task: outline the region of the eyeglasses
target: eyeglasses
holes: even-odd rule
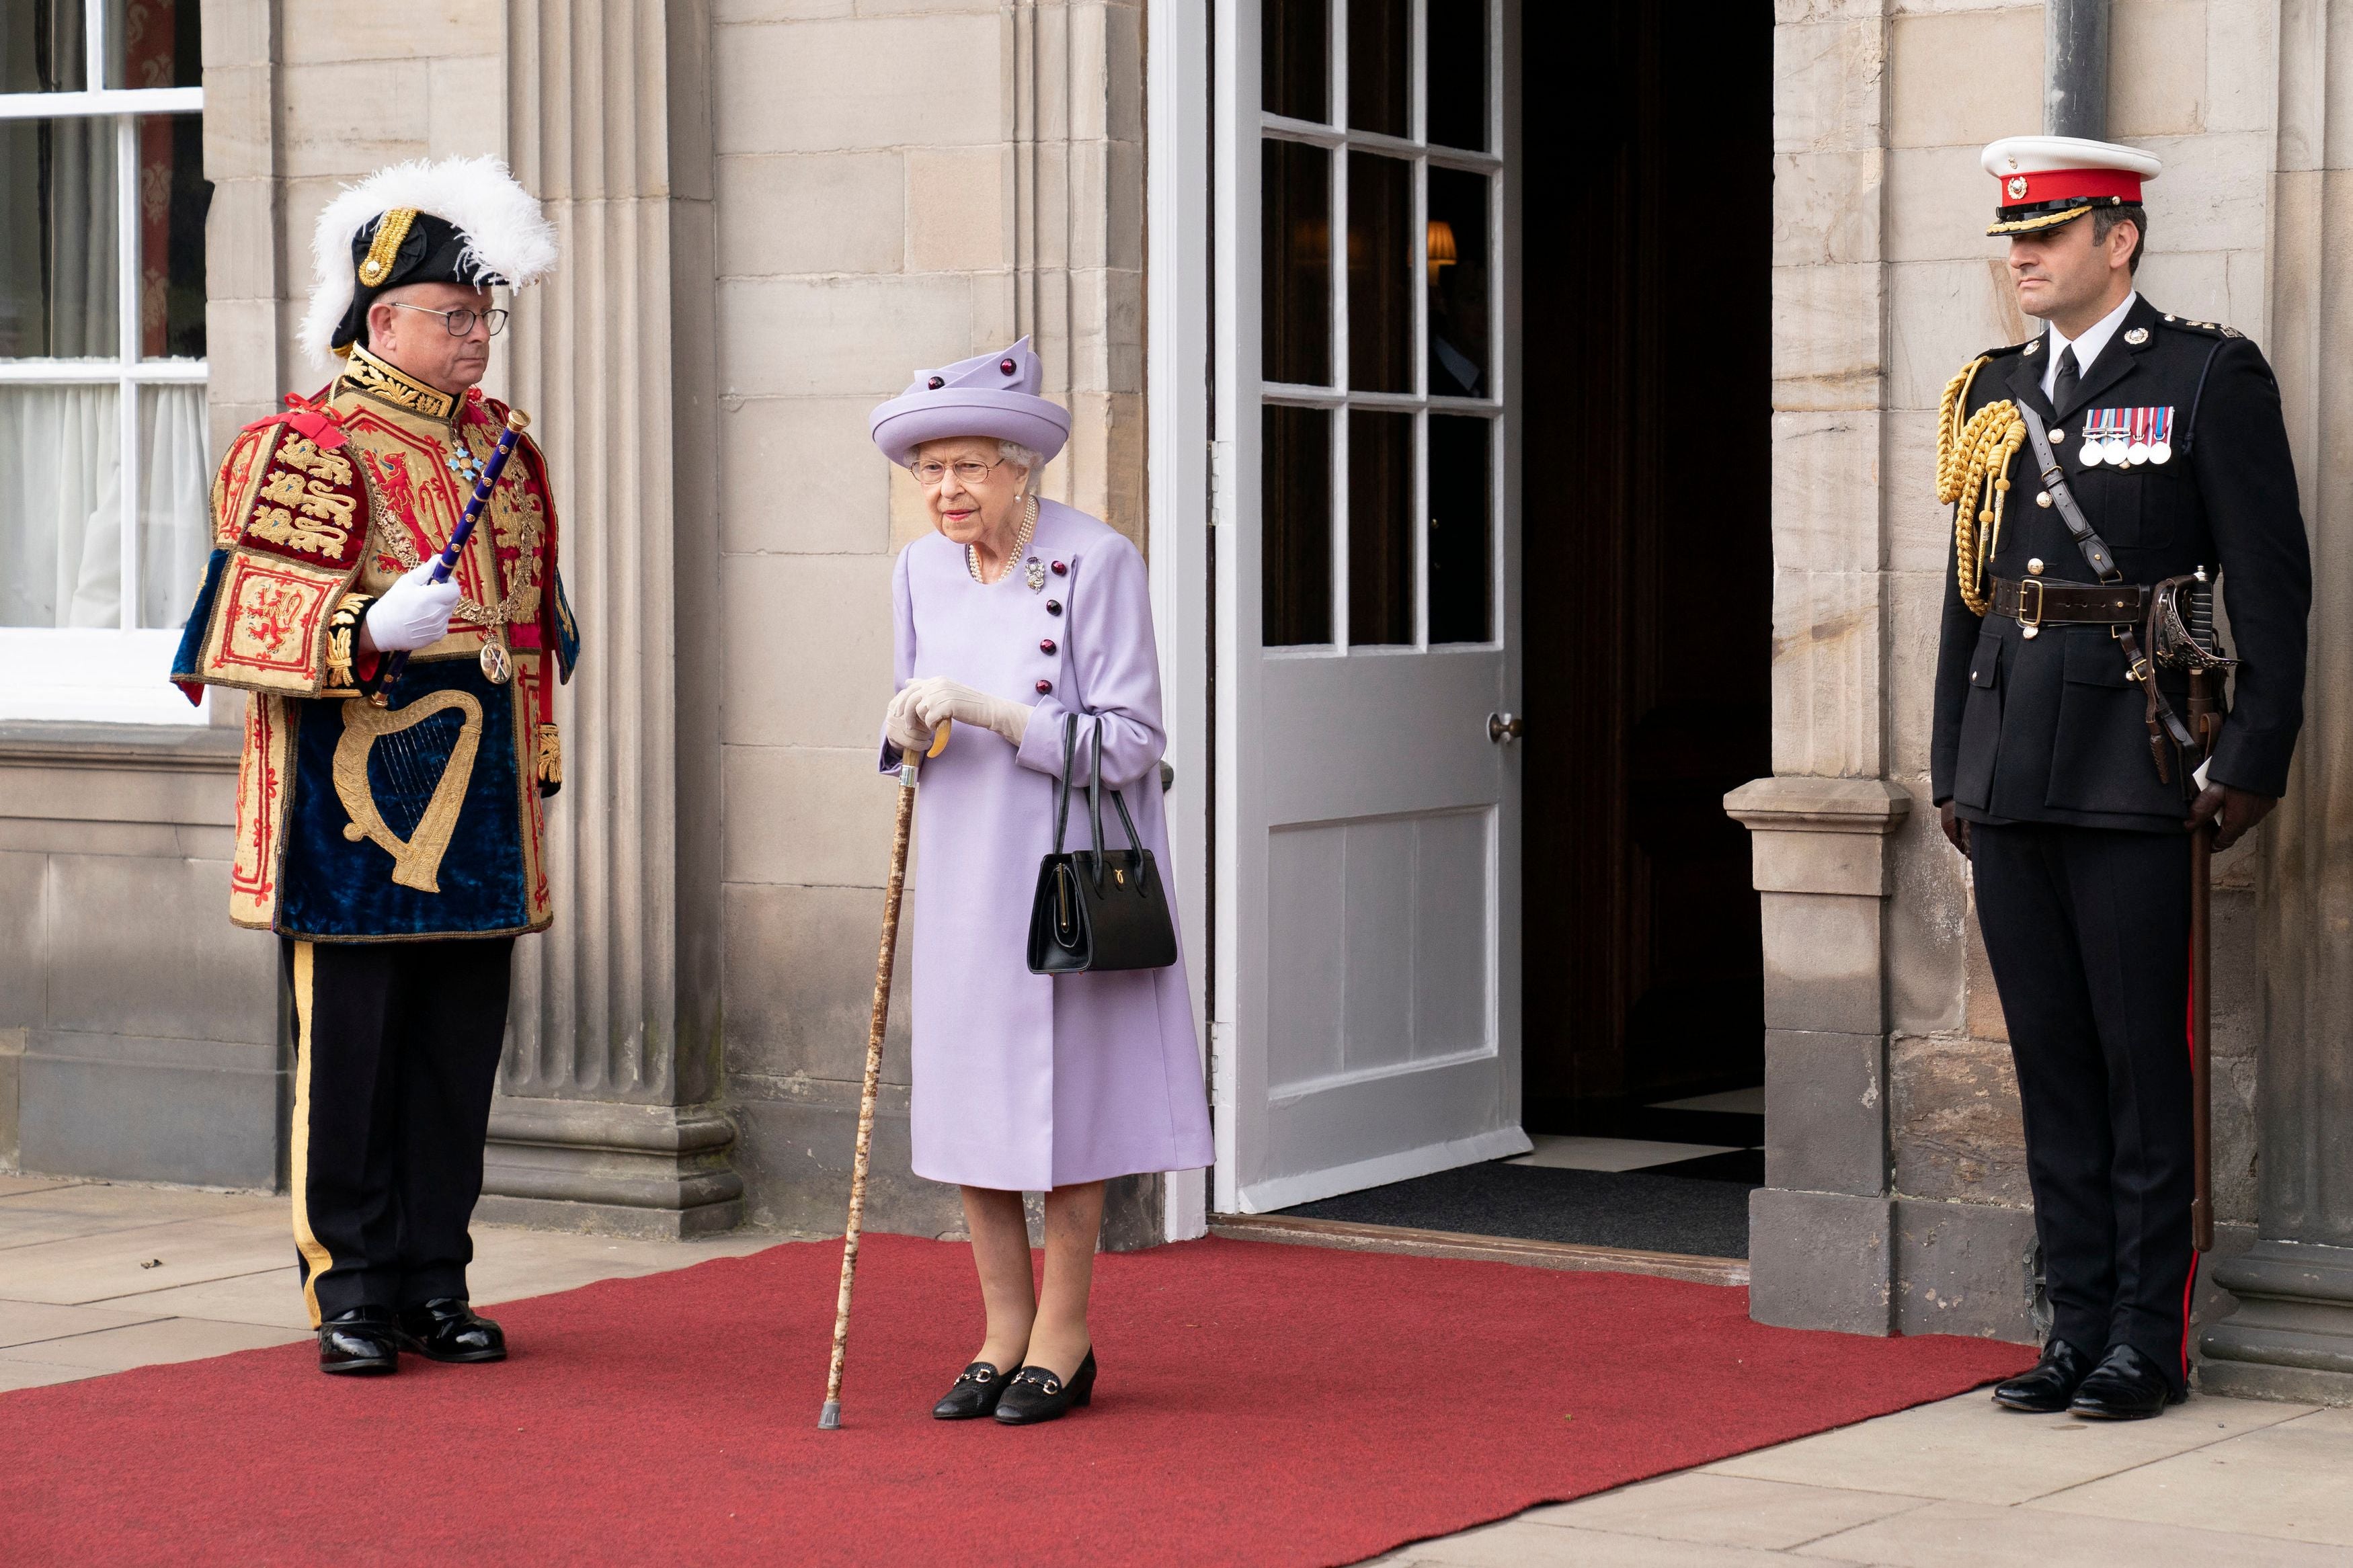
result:
[[[984,482],[996,468],[1010,459],[1001,458],[994,462],[984,463],[974,459],[965,459],[948,464],[934,460],[926,460],[909,465],[913,474],[926,489],[941,485],[951,470],[961,484],[971,486]]]
[[[409,310],[442,318],[447,331],[454,337],[464,337],[470,333],[478,320],[487,325],[489,335],[494,337],[503,331],[511,313],[508,310],[496,308],[481,311],[465,308],[444,311],[401,302],[389,302],[393,308]]]

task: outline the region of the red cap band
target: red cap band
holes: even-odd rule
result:
[[[2128,171],[2115,169],[2071,169],[2015,174],[1999,177],[2002,206],[2114,198],[2138,204],[2142,199],[2142,176]]]

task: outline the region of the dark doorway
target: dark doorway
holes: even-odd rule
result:
[[[1772,8],[1759,4],[1693,11],[1652,0],[1524,8],[1524,625],[1525,628],[1525,1127],[1542,1132],[1728,1144],[1735,1130],[1705,1110],[1658,1110],[1660,1103],[1763,1083],[1760,922],[1746,832],[1721,810],[1725,791],[1771,772],[1769,454]]]

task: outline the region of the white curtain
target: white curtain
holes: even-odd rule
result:
[[[14,386],[0,388],[0,626],[112,627],[121,625],[121,474],[118,392],[114,386]],[[139,502],[140,626],[173,628],[184,619],[209,551],[207,443],[204,387],[174,385],[142,388]]]

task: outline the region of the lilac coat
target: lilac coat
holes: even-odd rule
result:
[[[1025,962],[1029,915],[1040,859],[1051,850],[1053,795],[1064,713],[1102,716],[1104,784],[1122,788],[1141,840],[1173,882],[1158,763],[1166,744],[1145,564],[1133,544],[1097,519],[1044,500],[1029,555],[1065,567],[1031,591],[1018,562],[1004,580],[984,586],[969,575],[963,549],[937,532],[907,546],[894,571],[896,683],[938,675],[1036,708],[1018,752],[987,731],[958,725],[944,753],[922,766],[913,905],[913,1164],[916,1174],[941,1182],[1013,1191],[1042,1190],[1125,1174],[1205,1167],[1213,1153],[1183,957],[1168,969],[1049,977],[1031,973]],[[1085,842],[1083,795],[1074,791],[1070,844]],[[1106,846],[1123,842],[1115,811],[1105,799]],[[881,765],[895,769],[900,753],[885,740]],[[1073,782],[1087,779],[1083,745]]]

